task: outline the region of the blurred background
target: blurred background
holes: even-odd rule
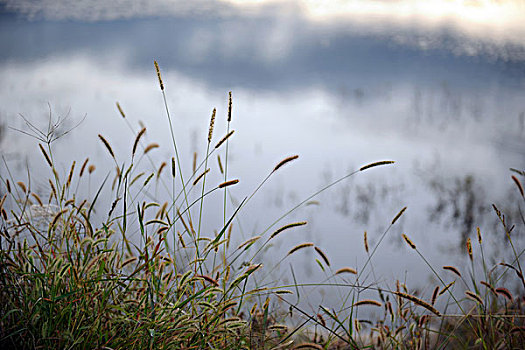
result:
[[[418,256],[402,242],[401,233],[406,233],[434,265],[466,265],[465,239],[475,236],[477,226],[494,248],[490,256],[504,257],[507,247],[491,203],[505,211],[510,221],[519,219],[518,194],[509,169],[525,169],[525,1],[383,0],[330,0],[132,1],[0,0],[0,128],[1,176],[11,172],[48,196],[47,179],[51,175],[34,139],[14,129],[28,131],[23,118],[46,130],[50,118],[65,118],[62,129],[76,128],[53,144],[54,158],[66,174],[73,159],[79,164],[87,157],[98,167],[89,183],[78,190],[92,196],[102,178],[115,166],[97,136],[103,134],[115,150],[119,163],[129,163],[134,136],[142,122],[147,128],[147,142],[156,142],[161,146],[150,153],[153,163],[142,162],[152,170],[173,157],[171,139],[153,62],[160,64],[185,175],[190,176],[195,151],[199,162],[204,158],[210,112],[217,107],[215,142],[225,134],[229,90],[233,97],[232,129],[237,130],[230,140],[229,175],[242,181],[230,191],[229,212],[254,189],[282,158],[298,153],[299,159],[277,172],[246,207],[235,224],[234,236],[238,243],[262,232],[282,214],[323,186],[370,162],[393,159],[397,164],[357,174],[320,195],[279,224],[306,219],[308,226],[285,233],[262,258],[275,262],[297,243],[313,241],[326,252],[334,270],[347,265],[359,269],[367,259],[362,240],[365,230],[373,247],[402,206],[409,209],[389,232],[373,260],[375,281],[393,284],[397,278],[422,289],[432,277]],[[292,265],[301,281],[319,281],[327,277],[315,262],[314,251],[304,251],[287,258],[275,274],[285,282]],[[219,194],[205,203],[205,229],[211,233],[222,220],[222,199]],[[328,304],[335,291],[317,287],[308,291],[313,299]],[[221,181],[215,156],[210,159],[210,187]],[[161,202],[169,198],[160,185],[150,196]],[[114,104],[118,101],[127,115],[124,120]]]

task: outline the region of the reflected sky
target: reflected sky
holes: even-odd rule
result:
[[[245,237],[255,234],[286,210],[324,184],[371,161],[391,158],[398,162],[395,168],[366,174],[318,198],[320,204],[303,208],[293,219],[310,221],[306,232],[288,235],[275,249],[282,255],[299,240],[317,241],[333,258],[334,266],[352,265],[365,258],[362,246],[362,232],[367,229],[372,243],[402,206],[410,207],[399,226],[418,241],[440,233],[439,248],[427,253],[430,258],[441,259],[458,241],[457,231],[428,220],[428,213],[438,200],[431,184],[442,183],[445,193],[469,176],[474,176],[480,206],[508,199],[509,168],[525,168],[525,23],[521,2],[369,1],[357,8],[355,1],[327,1],[323,8],[310,1],[164,1],[149,2],[131,1],[78,1],[74,7],[67,1],[6,1],[0,2],[0,119],[10,127],[24,128],[18,113],[45,126],[50,105],[53,115],[71,115],[72,124],[87,114],[86,120],[72,135],[60,140],[56,155],[66,173],[71,161],[89,157],[100,166],[112,166],[96,135],[101,132],[110,140],[117,154],[127,155],[134,136],[114,107],[119,100],[134,131],[142,121],[148,128],[148,141],[160,143],[153,160],[155,167],[171,157],[170,140],[152,61],[157,59],[163,72],[169,104],[174,116],[184,164],[191,164],[194,150],[203,155],[210,112],[215,106],[223,121],[227,108],[227,91],[234,91],[234,127],[237,131],[231,147],[231,171],[242,180],[235,193],[237,200],[254,188],[278,160],[287,155],[300,153],[299,161],[270,183],[248,208],[243,220]],[[11,130],[1,145],[2,152],[24,175],[24,158],[38,171],[47,169],[33,141]],[[386,279],[400,278],[409,266],[416,282],[423,270],[416,259],[406,258],[397,229],[388,242],[399,249],[387,250],[376,266]],[[308,267],[299,275],[317,280],[316,264]],[[224,122],[217,122],[215,138],[226,132]],[[220,198],[212,198],[210,203],[220,203]],[[218,172],[215,164],[210,176]],[[488,230],[489,223],[479,224]],[[155,194],[162,198],[161,188]]]

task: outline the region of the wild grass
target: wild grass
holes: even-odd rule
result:
[[[374,279],[373,261],[384,239],[408,209],[403,206],[373,246],[364,232],[364,248],[367,258],[360,266],[332,268],[328,253],[312,242],[298,242],[273,266],[263,266],[261,256],[272,242],[288,231],[302,229],[307,221],[281,222],[299,208],[339,183],[368,169],[394,164],[390,161],[371,162],[320,188],[279,217],[270,225],[239,244],[233,244],[234,221],[267,181],[297,159],[298,155],[285,157],[273,167],[256,188],[234,207],[228,205],[229,189],[240,182],[228,173],[228,147],[232,134],[232,96],[229,92],[226,135],[212,147],[217,111],[213,108],[206,141],[206,152],[200,165],[195,159],[190,176],[185,179],[159,65],[155,64],[173,147],[173,155],[156,167],[149,156],[159,144],[145,141],[146,127],[134,131],[134,138],[128,154],[119,154],[101,133],[97,136],[116,167],[100,182],[93,196],[81,197],[79,187],[91,184],[91,175],[98,168],[86,157],[78,171],[74,160],[68,171],[61,171],[54,157],[55,141],[69,132],[58,131],[62,120],[50,121],[47,130],[40,130],[26,120],[28,131],[20,131],[35,138],[49,173],[47,190],[38,192],[32,184],[15,180],[4,159],[6,176],[1,177],[3,195],[0,200],[0,348],[86,349],[207,348],[238,349],[292,348],[299,349],[373,348],[384,349],[446,349],[450,348],[511,349],[525,348],[525,282],[522,269],[524,249],[513,238],[523,233],[525,219],[511,224],[494,204],[494,211],[513,258],[491,266],[485,258],[481,230],[476,231],[477,246],[468,238],[465,252],[470,262],[470,270],[466,272],[452,266],[435,267],[425,256],[426,250],[433,249],[432,244],[418,245],[404,233],[398,238],[406,243],[407,253],[417,254],[439,283],[424,290],[411,289],[399,280],[388,284]],[[306,249],[312,249],[320,259],[314,259],[327,278],[315,284],[300,283],[296,278],[292,267],[293,284],[267,283],[273,271],[291,255]],[[306,289],[320,287],[337,288],[340,298],[340,307],[332,310],[320,304],[308,310],[301,301],[308,297]],[[203,222],[207,220],[206,201],[216,191],[222,191],[222,221],[211,236],[205,234]],[[208,162],[216,152],[221,181],[210,186]],[[150,195],[150,186],[162,186],[171,199],[159,204]],[[525,173],[515,170],[512,179],[524,200],[522,183]],[[113,174],[108,210],[100,204],[109,180]],[[151,161],[152,169],[143,171],[139,165],[144,157]],[[170,166],[170,184],[160,173]],[[118,111],[130,128],[122,106],[117,103]]]

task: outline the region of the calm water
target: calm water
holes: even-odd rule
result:
[[[190,174],[194,151],[202,161],[211,109],[217,108],[216,141],[225,134],[228,90],[233,92],[232,128],[236,130],[230,144],[229,174],[242,182],[232,190],[229,211],[256,187],[277,162],[288,155],[299,154],[301,158],[275,174],[241,213],[233,231],[238,243],[263,231],[279,216],[324,185],[368,163],[386,159],[396,160],[396,165],[362,172],[315,198],[316,202],[301,208],[275,226],[306,219],[309,226],[282,234],[262,260],[279,260],[295,244],[311,240],[327,252],[334,270],[344,266],[361,267],[366,259],[362,242],[365,229],[373,246],[400,208],[408,206],[407,212],[387,235],[374,260],[374,280],[392,285],[397,278],[424,289],[429,270],[401,243],[401,232],[406,232],[436,266],[453,263],[462,266],[466,258],[458,252],[461,241],[479,225],[489,241],[499,239],[490,210],[492,202],[511,211],[517,193],[510,178],[509,168],[525,169],[525,34],[525,29],[511,17],[509,27],[472,24],[470,32],[453,22],[422,16],[418,21],[361,14],[338,17],[317,17],[294,6],[272,6],[257,10],[211,2],[205,7],[170,7],[162,1],[143,13],[141,6],[105,9],[68,9],[57,1],[56,9],[31,7],[29,2],[6,2],[0,15],[0,119],[7,127],[28,130],[19,114],[45,129],[50,111],[54,117],[69,115],[64,128],[72,127],[85,116],[84,123],[55,143],[55,158],[66,174],[72,161],[88,158],[98,167],[89,183],[84,183],[78,191],[92,196],[98,183],[113,165],[97,136],[102,133],[114,147],[119,161],[129,163],[131,148],[140,121],[148,128],[147,140],[161,145],[151,153],[154,169],[172,157],[171,138],[152,60],[159,60],[186,177]],[[0,149],[11,170],[27,181],[26,164],[30,165],[33,186],[47,196],[47,167],[33,139],[6,127]],[[315,262],[315,252],[305,251],[285,260],[280,269],[286,277],[292,264],[301,281],[322,281],[326,277]],[[222,220],[222,196],[211,196],[203,208],[207,219],[203,227],[210,235]],[[330,306],[340,291],[318,288],[309,291],[313,306],[319,301]],[[210,187],[220,182],[215,154],[210,160]],[[168,199],[161,183],[149,193],[160,202]],[[120,117],[114,102],[122,104],[128,124]],[[152,167],[145,158],[140,166],[151,171]],[[7,169],[3,163],[0,174],[5,177]]]

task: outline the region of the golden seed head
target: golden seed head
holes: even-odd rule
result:
[[[473,256],[471,240],[469,237],[466,242],[466,245],[468,254],[471,261],[473,260]]]
[[[158,78],[161,90],[162,90],[163,92],[164,88],[163,82],[161,76],[160,69],[156,60],[154,60],[154,64]]]
[[[232,136],[234,132],[234,130],[231,130],[228,134],[223,137],[215,146],[216,149],[220,147],[225,141],[226,143],[226,140],[230,138],[231,134]]]
[[[99,139],[102,141],[105,146],[112,157],[115,158],[114,152],[113,151],[110,145],[106,139],[100,134],[98,134]]]
[[[237,184],[240,181],[237,179],[233,179],[235,180],[230,180],[222,183],[218,185],[218,188],[223,188]]]
[[[88,169],[88,173],[90,174],[94,172],[96,170],[96,166],[92,164],[90,165],[89,165]]]
[[[376,162],[369,164],[368,164],[360,168],[359,171],[363,171],[370,168],[378,166],[387,165],[395,163],[394,161],[378,161],[380,162]]]
[[[215,118],[216,114],[216,110],[214,107],[212,114],[210,122],[209,130],[208,135],[208,143],[210,143],[212,138],[214,126]]]
[[[310,242],[305,243],[299,244],[293,247],[287,254],[288,255],[290,255],[299,250],[307,247],[311,247],[315,245],[314,244]]]
[[[316,246],[317,247],[313,247],[323,260],[327,266],[330,266],[330,263],[326,255],[320,248]]]
[[[86,167],[89,160],[89,158],[86,158],[81,167],[80,174],[79,172],[79,177],[82,177]]]
[[[406,205],[404,208],[400,210],[400,211],[394,218],[391,223],[392,225],[400,218],[407,208]]]
[[[47,153],[41,144],[39,142],[39,147],[46,160],[46,161],[50,167],[52,167],[52,163]]]
[[[161,147],[156,143],[152,143],[147,146],[146,147],[144,150],[144,154],[146,154],[153,149]]]
[[[443,266],[444,271],[445,270],[448,270],[454,273],[460,277],[461,277],[461,274],[457,268],[453,266]]]
[[[194,180],[193,185],[194,187],[210,170],[209,168],[207,169],[202,173]]]
[[[270,239],[272,239],[283,231],[294,227],[306,225],[308,223],[305,221],[301,221],[303,222],[297,222],[288,224],[281,227],[274,232],[270,237]]]
[[[217,157],[217,158],[219,169],[222,175],[223,173],[224,175],[224,171],[220,156],[219,154]]]
[[[282,160],[277,164],[273,170],[274,173],[276,171],[280,168],[286,164],[298,158],[299,157],[298,155],[294,155],[286,158]]]
[[[123,118],[125,118],[125,114],[119,103],[120,102],[116,102],[116,107],[117,105],[118,110]]]
[[[348,267],[344,267],[339,269],[335,272],[335,274],[348,273],[353,274],[357,274],[357,271],[355,269]]]
[[[522,197],[524,197],[525,196],[523,187],[520,181],[516,176],[512,175],[511,177],[512,179],[515,183],[518,188],[519,192],[520,192]]]
[[[477,233],[478,241],[481,246],[482,243],[482,237],[480,232],[480,228],[478,226],[477,229]]]
[[[132,157],[133,157],[136,151],[138,145],[141,138],[145,133],[146,132],[146,128],[144,126],[139,132],[136,137],[133,145],[132,152]]]
[[[382,305],[383,304],[375,300],[370,299],[366,299],[357,302],[352,305],[353,307],[363,305],[371,305],[381,307]]]
[[[232,93],[230,90],[229,94],[229,98],[228,113],[228,117],[227,121],[230,122],[231,122],[232,110]]]
[[[412,249],[416,249],[416,245],[404,234],[402,234],[402,236],[405,241]]]

